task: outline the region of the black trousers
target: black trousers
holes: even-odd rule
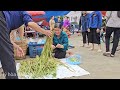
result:
[[[0,58],[1,62],[5,77],[7,78],[5,79],[18,79],[17,72],[16,71],[16,67],[14,57],[13,46],[10,40],[10,36],[9,33],[10,33],[8,29],[7,30],[7,25],[2,11],[0,11],[0,50],[1,54],[0,52]]]
[[[100,39],[100,33],[98,33],[96,32],[97,28],[90,28],[89,38],[89,42],[92,43],[97,44],[101,44]]]
[[[120,35],[120,28],[116,28],[108,27],[106,29],[106,38],[105,36],[106,40],[106,52],[109,52],[110,50],[110,39],[112,32],[114,32],[113,41],[113,45],[111,53],[112,54],[114,55],[118,46]]]
[[[54,57],[60,59],[65,58],[66,54],[66,51],[64,51],[58,48],[56,48],[55,50],[54,48],[54,53],[55,53]]]
[[[84,31],[86,32],[82,32],[83,42],[85,45],[86,41],[89,45],[89,40],[88,35],[89,35],[88,31]],[[86,39],[86,37],[87,37],[87,38]]]

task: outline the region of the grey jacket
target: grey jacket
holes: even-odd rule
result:
[[[120,28],[120,19],[117,15],[117,11],[107,11],[106,16],[107,21],[107,25],[105,26],[110,27]]]

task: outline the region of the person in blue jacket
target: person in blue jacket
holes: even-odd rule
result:
[[[94,12],[90,13],[89,18],[88,28],[88,32],[90,32],[89,36],[89,40],[91,44],[92,42],[92,46],[91,50],[94,50],[94,44],[98,44],[99,47],[98,52],[101,52],[102,51],[101,48],[100,36],[100,32],[102,24],[102,13],[99,11],[92,11]]]
[[[84,47],[87,42],[88,47],[89,46],[89,42],[88,35],[89,34],[87,30],[88,30],[88,26],[89,18],[89,13],[88,15],[87,11],[82,11],[82,15],[81,15],[79,23],[79,29],[80,27],[79,31],[80,30],[82,26],[82,31],[81,29],[83,39],[83,43],[82,47]],[[86,39],[86,37],[87,37],[87,38]]]
[[[52,35],[51,31],[46,30],[42,29],[39,25],[34,22],[33,21],[31,15],[30,15],[25,11],[0,11],[0,53],[1,51],[0,56],[0,58],[2,66],[4,73],[6,79],[18,79],[17,71],[16,70],[16,66],[14,58],[14,54],[13,45],[10,40],[10,34],[11,30],[17,29],[18,28],[24,24],[27,26],[31,27],[31,28],[48,36],[51,36]],[[23,51],[19,46],[14,48],[18,49],[17,50],[18,55],[17,53],[17,55],[20,57],[24,55]]]
[[[68,49],[68,38],[67,34],[63,31],[61,30],[63,29],[59,29],[61,28],[57,25],[56,24],[54,29],[55,31],[53,38],[53,43],[52,48],[54,49],[54,53],[55,53],[54,57],[59,59],[64,58],[65,58],[66,54],[66,52]]]

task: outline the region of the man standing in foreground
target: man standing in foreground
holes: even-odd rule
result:
[[[16,68],[14,57],[13,46],[10,40],[10,34],[11,30],[17,29],[18,28],[22,25],[25,24],[25,25],[30,27],[35,30],[42,33],[43,34],[48,35],[46,36],[50,36],[53,34],[50,31],[42,29],[41,27],[34,22],[33,21],[30,15],[25,11],[0,11],[0,53],[1,51],[0,56],[0,58],[3,70],[6,77],[6,79],[18,79]],[[20,52],[19,49],[18,51]]]

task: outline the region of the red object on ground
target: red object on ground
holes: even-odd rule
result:
[[[35,16],[44,15],[46,13],[43,11],[27,11],[30,15]]]

